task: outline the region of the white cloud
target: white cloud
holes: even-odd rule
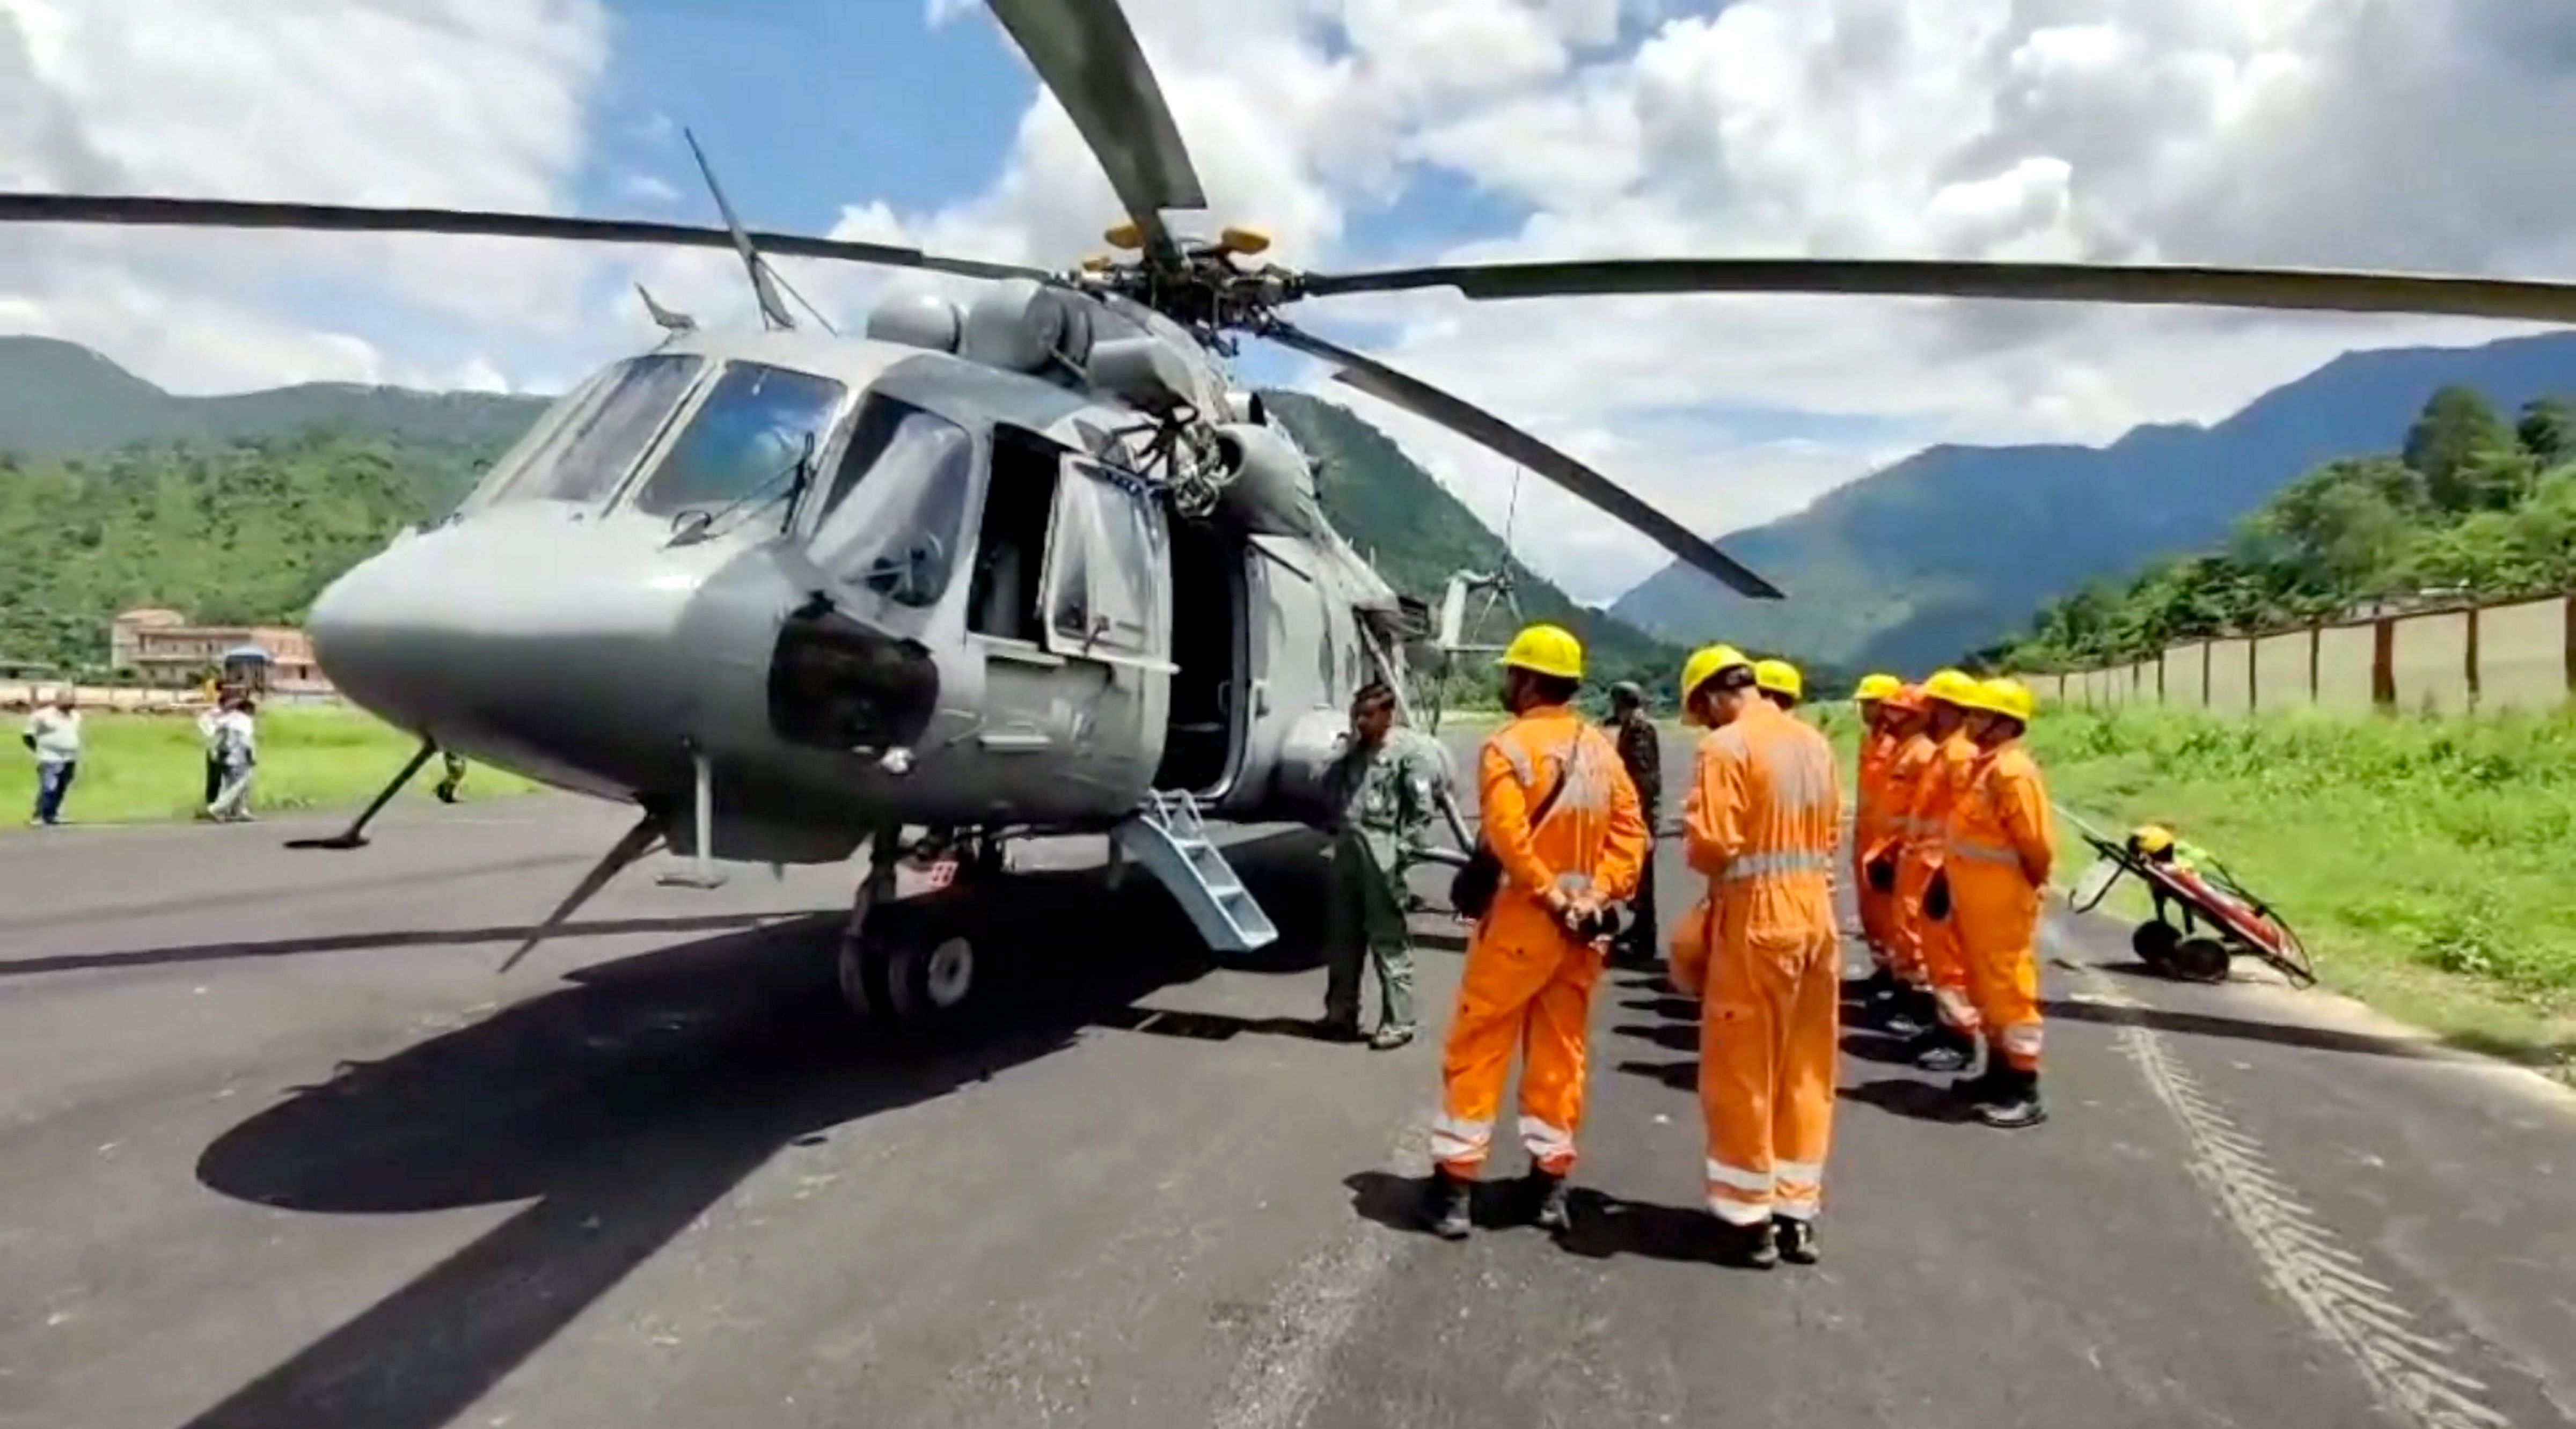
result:
[[[1221,220],[1268,227],[1281,262],[1319,266],[1454,259],[1703,254],[1886,255],[2278,263],[2576,274],[2576,191],[2549,136],[2576,132],[2576,7],[2511,0],[1741,0],[1716,8],[1625,0],[1127,0]],[[1810,298],[1665,298],[1472,304],[1449,292],[1310,303],[1297,319],[1347,337],[1590,458],[1690,524],[1715,531],[1765,520],[1918,441],[2102,440],[2139,421],[2213,417],[2348,346],[2494,336],[2497,325]],[[591,0],[193,0],[0,0],[0,184],[562,208],[611,30]],[[206,387],[301,374],[457,373],[479,359],[526,386],[600,331],[649,340],[641,303],[602,275],[630,272],[706,323],[749,320],[742,276],[721,253],[592,256],[524,246],[64,234],[0,251],[0,320],[95,341],[162,381]],[[1003,165],[935,212],[897,211],[869,193],[848,194],[836,231],[996,259],[1060,263],[1097,248],[1115,201],[1059,107],[1042,97],[1027,107]],[[1660,558],[1559,494],[1526,488],[1516,533],[1534,562],[1583,595],[1607,595]],[[1451,240],[1400,232],[1360,245],[1358,220],[1438,171],[1526,212],[1504,229]],[[431,352],[412,333],[292,321],[272,288],[320,273],[399,299],[453,339]],[[1320,384],[1381,420],[1490,518],[1502,517],[1509,467],[1435,428]],[[798,263],[793,279],[836,313],[861,306],[887,276]],[[969,0],[926,0],[906,18],[991,26]],[[1729,415],[1769,407],[1835,418],[1795,442],[1779,419]]]
[[[622,176],[618,186],[621,193],[650,204],[668,204],[676,202],[682,197],[681,191],[670,183],[650,173],[635,172]]]
[[[1216,218],[1269,223],[1288,263],[1343,265],[1423,254],[1354,254],[1348,215],[1438,167],[1529,209],[1515,229],[1452,245],[1452,259],[1750,254],[2363,264],[2548,273],[2576,272],[2576,196],[2546,147],[2513,136],[2568,132],[2576,116],[2576,11],[2494,0],[1739,0],[1709,15],[1627,6],[1643,41],[1616,51],[1621,5],[1510,0],[1135,0],[1128,7],[1206,178]],[[2351,345],[2485,339],[2498,325],[1834,299],[1674,298],[1478,303],[1436,293],[1307,305],[1300,322],[1366,322],[1386,357],[1575,450],[1594,433],[1598,465],[1695,526],[1718,531],[1768,520],[1919,441],[2106,440],[2138,421],[2212,418]],[[842,229],[989,256],[1054,263],[1088,249],[1115,205],[1054,104],[1031,107],[1004,173],[978,195],[931,215],[854,204]],[[1525,491],[1517,532],[1535,563],[1587,596],[1612,593],[1661,557],[1568,498]],[[1318,381],[1386,426],[1490,519],[1502,518],[1509,466],[1431,425]],[[1666,420],[1710,402],[1882,419],[1830,440],[1782,444],[1776,423]]]
[[[191,0],[0,0],[0,181],[13,188],[561,211],[584,147],[587,97],[607,58],[607,20],[591,0],[272,0],[249,6]],[[0,250],[0,297],[35,326],[102,347],[148,376],[179,389],[208,391],[313,375],[375,381],[385,368],[369,342],[287,316],[352,291],[409,312],[428,325],[566,339],[595,255],[507,241],[96,230],[16,233]]]

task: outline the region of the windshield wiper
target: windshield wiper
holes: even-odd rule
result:
[[[673,516],[674,535],[669,545],[692,543],[712,537],[720,523],[737,514],[761,508],[783,499],[788,507],[780,527],[784,535],[793,520],[797,504],[812,480],[816,442],[813,432],[803,433],[801,453],[784,469],[726,504],[711,511],[700,507],[683,508]],[[787,484],[783,494],[776,490],[783,481]]]

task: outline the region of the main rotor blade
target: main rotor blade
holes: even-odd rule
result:
[[[2142,265],[2104,265],[1931,260],[1748,259],[1638,259],[1450,265],[1305,276],[1299,289],[1304,297],[1450,287],[1478,300],[1563,296],[1702,293],[1845,294],[2446,315],[2576,322],[2576,283],[2389,272]]]
[[[987,0],[992,11],[1055,96],[1100,163],[1122,205],[1145,233],[1149,254],[1178,255],[1158,214],[1165,209],[1202,209],[1206,201],[1187,149],[1134,33],[1116,0]]]
[[[1336,379],[1469,437],[1542,476],[1656,541],[1683,561],[1710,574],[1744,595],[1765,599],[1781,599],[1783,592],[1759,575],[1576,459],[1485,411],[1377,361],[1274,319],[1260,334],[1309,355],[1340,364]]]
[[[735,236],[727,230],[657,222],[430,208],[391,208],[110,195],[0,193],[0,223],[59,223],[480,236],[735,249]],[[941,257],[900,246],[761,232],[746,235],[761,252],[915,268],[976,278],[1049,278],[1042,270],[978,260]]]

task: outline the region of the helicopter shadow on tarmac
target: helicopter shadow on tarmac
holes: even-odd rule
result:
[[[197,1178],[217,1193],[281,1209],[327,1214],[395,1214],[530,1200],[532,1204],[190,1421],[190,1429],[329,1423],[342,1429],[429,1429],[447,1423],[786,1145],[810,1142],[858,1118],[938,1098],[1010,1067],[1058,1053],[1101,1026],[1206,1037],[1206,1027],[1159,1028],[1134,1005],[1156,990],[1200,978],[1216,966],[1169,897],[1141,878],[1112,893],[1094,869],[1015,875],[997,905],[1025,936],[999,946],[1014,950],[973,1023],[935,1040],[898,1040],[854,1023],[834,990],[837,915],[705,939],[572,971],[569,984],[376,1062],[343,1064],[329,1082],[304,1088],[219,1137],[199,1158]],[[1313,838],[1292,832],[1233,844],[1228,851],[1257,897],[1284,913],[1281,940],[1255,970],[1289,972],[1315,964],[1321,864]],[[1247,1021],[1229,1032],[1298,1031]]]

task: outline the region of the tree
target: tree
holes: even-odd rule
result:
[[[2543,397],[2527,402],[2521,410],[2517,430],[2518,443],[2540,468],[2545,469],[2576,455],[2576,415],[2563,400],[2553,397]]]
[[[2405,437],[2403,463],[2423,478],[2427,493],[2438,510],[2457,512],[2473,509],[2473,493],[2461,480],[2463,470],[2479,455],[2517,445],[2486,398],[2475,390],[2457,385],[2444,387],[2433,394]]]

